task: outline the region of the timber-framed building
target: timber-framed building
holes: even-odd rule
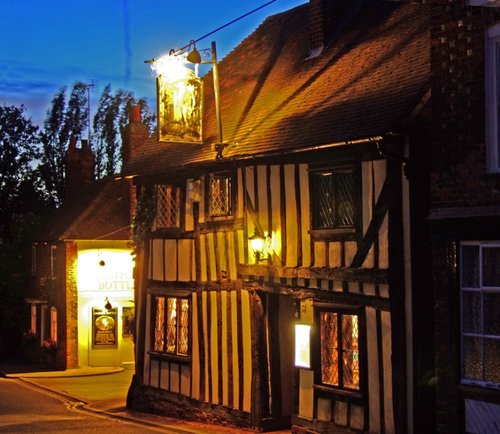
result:
[[[414,303],[413,285],[426,279],[419,271],[426,265],[425,244],[417,242],[426,228],[416,223],[427,208],[426,165],[413,165],[423,160],[427,130],[430,70],[430,37],[427,4],[389,1],[313,1],[269,18],[219,63],[220,107],[216,107],[212,72],[204,76],[202,89],[203,111],[176,112],[175,101],[159,92],[159,131],[135,149],[122,175],[134,178],[137,194],[136,233],[140,235],[137,260],[136,299],[137,313],[136,372],[127,403],[133,409],[217,420],[262,430],[291,426],[293,432],[351,432],[380,433],[411,432],[414,421],[426,411],[425,404],[416,402],[424,393],[415,350],[433,351],[425,336],[432,336],[432,322],[412,320],[432,313],[432,304]],[[423,285],[418,297],[430,296],[430,288]],[[262,243],[258,248],[251,243],[258,237]],[[223,141],[216,120],[221,119]]]

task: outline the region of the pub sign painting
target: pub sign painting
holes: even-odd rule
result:
[[[98,308],[94,307],[92,310],[92,345],[94,349],[99,348],[117,348],[117,308],[106,309],[104,308]]]
[[[202,138],[202,82],[191,69],[185,68],[185,75],[174,80],[166,75],[159,75],[157,80],[158,92],[158,109],[159,141],[186,142],[201,142]]]

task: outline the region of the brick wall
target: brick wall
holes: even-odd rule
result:
[[[66,262],[66,289],[65,316],[66,348],[66,368],[76,368],[78,365],[78,302],[77,279],[77,271],[76,267],[77,261],[77,244],[72,242],[65,243]]]
[[[487,176],[485,134],[485,30],[500,19],[500,9],[494,8],[465,6],[465,0],[431,0],[432,118],[429,155],[430,163],[430,174],[431,208],[500,205],[500,195],[494,186],[491,175]],[[478,220],[456,219],[440,222],[432,221],[432,282],[434,297],[436,388],[436,434],[459,433],[462,427],[461,410],[462,403],[459,386],[460,374],[460,321],[459,276],[457,251],[460,240],[488,236],[484,231],[489,226]]]
[[[432,189],[431,198],[433,207],[471,206],[500,204],[500,194],[492,188],[486,176],[485,129],[485,93],[484,89],[485,29],[494,23],[496,19],[500,19],[500,13],[497,8],[464,7],[463,1],[454,1],[434,0],[431,7],[432,15],[431,35],[432,39],[432,49],[431,53],[433,80],[432,95],[432,105],[434,121],[431,149],[431,181]]]

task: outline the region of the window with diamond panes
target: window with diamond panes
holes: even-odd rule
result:
[[[320,328],[320,354],[321,352],[320,380],[323,385],[355,390],[360,390],[359,318],[359,315],[328,311],[324,311],[319,314]]]
[[[312,208],[313,213],[312,217],[313,227],[316,229],[331,229],[354,228],[355,224],[355,188],[354,171],[352,167],[325,171],[311,171]]]
[[[156,217],[157,227],[162,228],[172,228],[179,227],[180,217],[180,188],[170,185],[157,185],[157,215]]]
[[[462,382],[466,384],[474,384],[496,388],[500,387],[500,243],[479,243],[470,242],[461,244],[461,338],[462,360]]]
[[[181,356],[187,356],[189,349],[189,300],[186,298],[155,296],[155,306],[153,346],[153,351],[158,352]]]
[[[209,197],[210,217],[219,217],[228,216],[232,213],[231,206],[231,179],[229,176],[221,175],[211,175],[209,183],[210,185],[209,191],[210,195]]]

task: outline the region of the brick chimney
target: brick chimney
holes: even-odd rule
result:
[[[138,148],[147,140],[149,134],[147,125],[142,122],[141,115],[141,110],[140,106],[131,106],[129,113],[129,123],[122,129],[122,149],[123,165],[125,165],[132,160],[137,153]]]
[[[309,58],[313,58],[319,56],[325,47],[332,41],[336,34],[340,33],[348,22],[351,17],[355,14],[365,0],[309,0],[309,49],[310,51]]]
[[[77,194],[80,189],[94,180],[94,161],[92,152],[89,145],[88,140],[82,140],[80,149],[77,146],[77,137],[71,137],[68,148],[65,155],[65,167],[66,171],[65,176],[65,197],[69,198]]]

